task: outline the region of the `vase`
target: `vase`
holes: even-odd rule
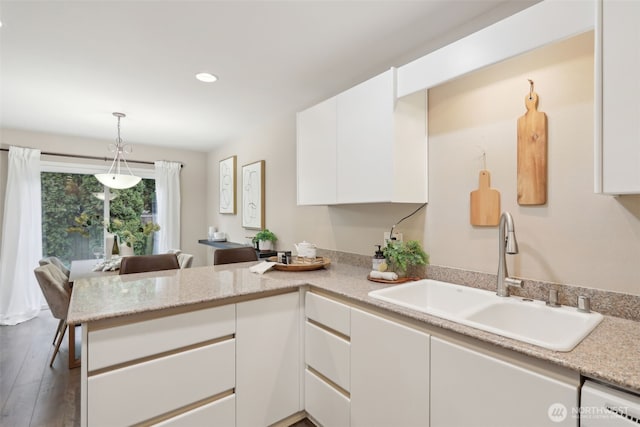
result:
[[[269,251],[273,250],[273,242],[271,241],[263,241],[261,240],[259,245],[259,249],[263,251]]]
[[[134,255],[134,248],[129,246],[125,243],[121,243],[119,247],[119,249],[121,257],[132,256]]]

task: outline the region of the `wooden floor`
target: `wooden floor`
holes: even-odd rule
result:
[[[52,341],[59,320],[53,318],[49,310],[43,310],[38,317],[15,326],[0,326],[0,426],[20,427],[25,426],[57,426],[72,427],[80,425],[80,369],[68,370],[68,342],[66,335],[52,369],[48,365],[54,349]]]
[[[0,426],[15,427],[31,426],[64,427],[76,427],[80,425],[80,369],[68,369],[68,341],[66,335],[52,369],[48,365],[54,349],[52,342],[54,333],[58,323],[48,310],[43,310],[38,317],[16,326],[0,326]],[[309,420],[303,420],[290,427],[316,427]]]

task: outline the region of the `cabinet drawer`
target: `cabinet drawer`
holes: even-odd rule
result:
[[[350,336],[350,308],[346,305],[307,291],[305,299],[305,311],[307,318],[311,319],[319,323],[337,331],[347,336]]]
[[[312,324],[307,322],[305,326],[305,363],[347,391],[350,391],[350,343],[343,339]]]
[[[132,425],[149,419],[234,388],[235,384],[235,338],[226,341],[194,349],[95,375],[89,377],[87,395],[88,425],[97,426]]]
[[[231,427],[235,426],[235,395],[230,395],[177,416],[154,425],[157,427],[183,427],[204,426]]]
[[[307,370],[305,372],[305,408],[308,414],[325,427],[331,427],[336,426],[345,427],[349,427],[350,423],[350,401],[346,396],[327,384],[311,372]]]
[[[232,334],[235,332],[235,305],[230,305],[206,309],[149,320],[109,328],[90,331],[88,339],[90,351],[88,358],[88,370],[90,371],[145,357]]]

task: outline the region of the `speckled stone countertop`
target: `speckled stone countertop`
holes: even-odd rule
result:
[[[380,301],[367,296],[370,291],[389,286],[366,280],[368,269],[334,262],[326,269],[304,272],[269,271],[262,275],[249,272],[248,267],[256,263],[247,263],[213,266],[161,272],[86,278],[75,281],[67,322],[71,324],[77,324],[146,312],[210,302],[219,302],[245,296],[257,296],[274,291],[298,288],[303,285],[312,286],[356,302],[362,303],[470,337],[562,366],[578,372],[585,376],[601,380],[640,393],[640,322],[610,316],[606,316],[597,328],[570,352],[557,352],[490,333],[420,312]]]

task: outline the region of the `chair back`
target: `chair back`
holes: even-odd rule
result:
[[[34,270],[35,276],[50,309],[54,317],[58,319],[66,319],[71,295],[71,289],[66,278],[59,268],[52,264],[46,264],[38,267]]]
[[[62,273],[68,278],[70,274],[70,271],[58,257],[52,256],[47,257],[43,258],[39,261],[39,265],[52,264],[59,268]]]
[[[245,247],[234,248],[226,249],[216,249],[214,252],[214,265],[234,263],[243,262],[253,261],[257,261],[258,259],[255,249],[252,247],[247,246]]]
[[[181,253],[177,255],[178,261],[179,264],[181,269],[188,268],[190,268],[192,264],[194,256],[191,254]]]
[[[151,255],[131,256],[123,257],[120,265],[119,274],[125,274],[145,272],[168,270],[180,268],[176,254],[158,254],[156,255]]]

